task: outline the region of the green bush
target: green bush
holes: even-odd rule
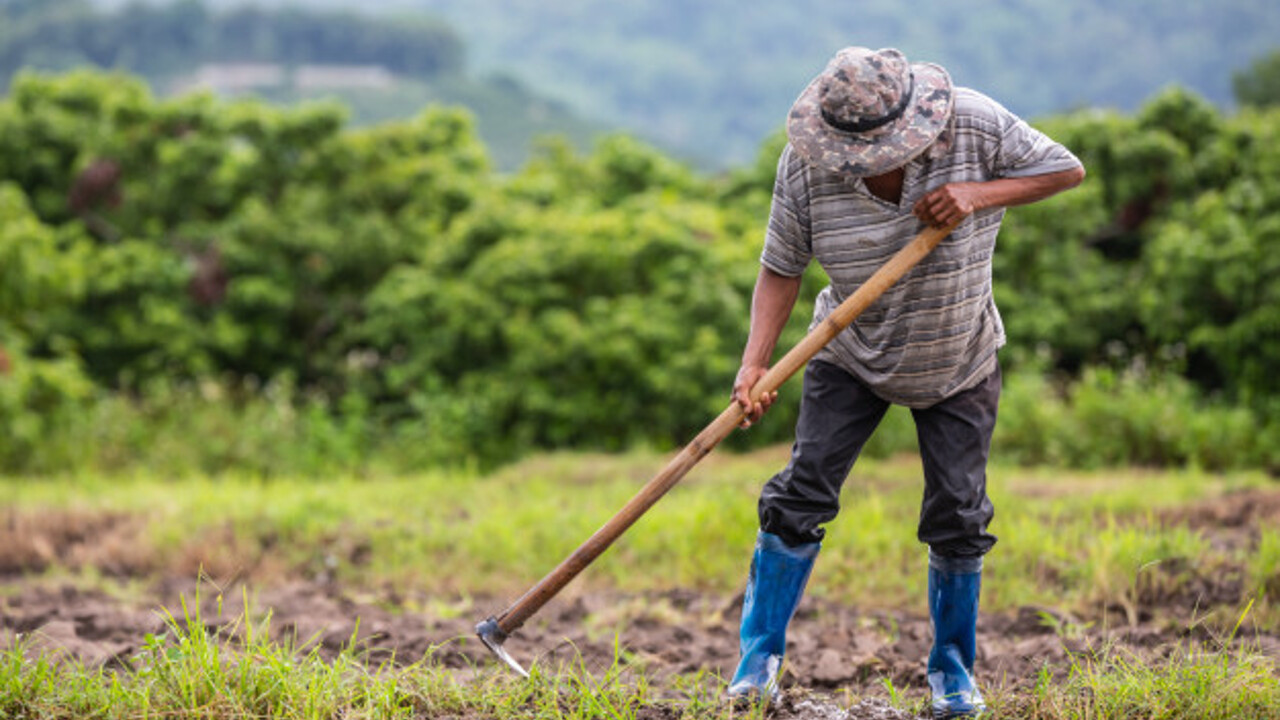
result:
[[[1078,380],[1059,388],[1043,374],[1028,370],[1007,375],[992,453],[999,461],[1087,468],[1116,465],[1197,466],[1211,471],[1262,466],[1280,470],[1280,455],[1274,443],[1280,424],[1273,421],[1261,427],[1260,417],[1246,407],[1206,401],[1188,380],[1172,372],[1151,372],[1138,367],[1121,371],[1096,367],[1086,369]]]
[[[127,77],[81,72],[59,77],[22,76],[0,105],[0,353],[0,426],[11,435],[0,468],[54,470],[76,465],[75,449],[107,468],[145,462],[205,472],[240,466],[267,473],[374,463],[497,463],[543,448],[674,447],[687,441],[725,407],[744,339],[781,134],[767,141],[755,165],[712,179],[627,136],[606,137],[588,154],[554,140],[514,175],[495,173],[466,113],[430,107],[413,120],[364,129],[345,128],[345,110],[328,104],[281,111],[256,102],[221,103],[201,94],[160,102]],[[1280,199],[1280,110],[1225,117],[1191,94],[1172,88],[1131,117],[1086,111],[1046,121],[1045,128],[1077,151],[1090,171],[1082,188],[1009,213],[994,263],[994,291],[1010,338],[1003,360],[1008,371],[998,458],[1082,466],[1123,463],[1277,467],[1280,345],[1277,287]],[[788,440],[793,430],[800,380],[795,378],[767,422],[728,439],[732,449]],[[818,266],[808,273],[778,354],[800,340],[824,277]],[[866,451],[877,456],[915,448],[909,414],[895,412]]]
[[[6,441],[0,444],[0,468],[40,467],[51,436],[57,436],[59,418],[80,410],[95,390],[91,381],[86,377],[72,339],[51,332],[52,319],[69,312],[83,293],[87,270],[83,262],[85,247],[73,227],[62,233],[39,222],[31,210],[25,193],[12,183],[0,182],[0,430]]]

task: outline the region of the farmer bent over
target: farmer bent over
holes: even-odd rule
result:
[[[779,160],[768,227],[752,304],[750,332],[732,394],[745,411],[744,428],[756,421],[777,397],[771,392],[752,404],[748,392],[766,372],[780,333],[796,301],[804,268],[816,258],[831,280],[815,302],[813,324],[819,323],[925,225],[940,226],[964,218],[945,240],[807,364],[791,461],[763,486],[758,507],[760,525],[743,606],[740,661],[729,688],[730,697],[775,696],[788,627],[825,534],[821,526],[837,516],[839,491],[857,456],[891,403],[910,407],[916,425],[925,481],[917,538],[928,546],[928,603],[935,637],[926,667],[935,718],[979,714],[985,706],[974,680],[976,620],[983,558],[997,540],[987,529],[994,511],[985,489],[985,471],[1002,383],[996,354],[1006,338],[992,295],[991,260],[1005,207],[1037,201],[1081,183],[1085,170],[1074,155],[981,93],[953,85],[945,69],[930,63],[909,63],[899,50],[850,47],[840,51],[798,97],[787,120],[789,142]]]

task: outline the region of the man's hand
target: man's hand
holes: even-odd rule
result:
[[[953,221],[958,220],[985,206],[984,201],[983,183],[974,182],[949,183],[930,192],[918,201],[913,208],[913,212],[920,220],[933,227],[942,227]]]
[[[734,385],[732,395],[733,399],[743,409],[745,416],[740,424],[741,428],[748,428],[764,414],[777,398],[777,391],[763,394],[754,405],[750,400],[750,391],[755,385],[768,371],[767,367],[756,365],[743,365],[738,372]]]
[[[802,280],[800,276],[783,276],[761,265],[752,300],[751,327],[739,371],[735,380],[732,395],[733,401],[739,404],[745,414],[740,426],[746,428],[760,418],[777,397],[777,392],[768,393],[752,404],[749,392],[766,373],[776,343],[789,317],[799,292]]]

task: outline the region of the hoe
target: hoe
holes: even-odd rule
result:
[[[735,401],[689,443],[617,513],[555,568],[500,615],[487,618],[476,626],[476,633],[484,644],[496,657],[521,676],[528,677],[528,673],[504,648],[504,641],[589,565],[741,423],[745,413]],[[944,239],[960,221],[956,221],[946,226],[926,228],[892,257],[779,361],[749,392],[752,401],[778,388]]]

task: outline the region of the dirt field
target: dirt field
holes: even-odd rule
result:
[[[550,666],[581,661],[588,670],[601,673],[613,663],[615,636],[628,653],[626,661],[642,664],[649,679],[660,681],[671,674],[706,672],[728,677],[736,659],[736,636],[741,598],[679,591],[647,595],[567,594],[545,608],[506,645],[519,660]],[[1068,666],[1068,654],[1130,651],[1138,657],[1159,658],[1190,637],[1214,641],[1211,629],[1193,622],[1217,608],[1236,613],[1245,601],[1239,572],[1217,572],[1210,577],[1174,567],[1184,580],[1167,593],[1158,582],[1130,603],[1101,610],[1096,617],[1069,617],[1051,608],[1024,607],[1007,614],[983,613],[979,629],[979,675],[985,687],[1013,691],[1030,689],[1043,668],[1060,675]],[[509,598],[454,598],[359,595],[330,584],[289,580],[273,583],[257,578],[248,585],[252,618],[270,609],[272,637],[296,639],[298,645],[332,657],[354,639],[371,662],[411,663],[423,660],[450,668],[464,679],[491,666],[491,658],[471,633],[475,622],[504,608]],[[0,648],[23,635],[45,652],[75,658],[88,665],[127,668],[148,634],[164,632],[163,606],[181,618],[181,598],[201,595],[201,618],[210,629],[222,629],[243,615],[243,586],[197,588],[193,578],[120,579],[131,587],[116,593],[110,580],[94,589],[42,579],[11,561],[0,581]],[[884,697],[886,678],[898,690],[919,691],[926,687],[923,665],[930,643],[930,626],[922,607],[891,611],[845,607],[808,596],[790,630],[787,685],[800,688],[777,713],[786,718],[844,717],[830,704],[838,697]],[[1178,520],[1202,529],[1219,544],[1247,542],[1259,523],[1280,519],[1280,492],[1236,496],[1181,511]],[[1244,631],[1238,639],[1280,664],[1280,630]],[[36,538],[59,557],[70,557],[93,539],[64,536]],[[867,700],[852,717],[895,718],[902,714],[883,702]]]
[[[552,665],[577,662],[577,652],[588,669],[602,674],[612,662],[615,630],[632,661],[642,663],[652,680],[674,673],[714,672],[723,677],[733,672],[739,599],[676,592],[650,596],[587,595],[550,605],[525,629],[508,641],[507,648],[522,661]],[[913,613],[864,612],[811,599],[805,602],[790,631],[788,684],[808,691],[794,694],[777,714],[782,717],[828,717],[839,690],[874,697],[884,696],[884,677],[903,690],[926,688],[923,666],[931,638],[927,618]],[[470,629],[486,610],[499,609],[499,603],[483,602],[451,619],[420,611],[356,602],[336,589],[316,584],[292,584],[255,591],[254,612],[270,607],[275,638],[297,637],[300,645],[334,656],[354,637],[372,662],[416,662],[430,652],[429,662],[446,665],[464,678],[491,664],[489,654],[474,640]],[[17,633],[33,638],[38,647],[91,664],[125,668],[148,634],[165,630],[160,604],[181,616],[180,594],[193,598],[196,587],[188,581],[160,583],[151,602],[123,602],[101,591],[17,581],[11,578],[3,612],[4,643]],[[980,624],[979,669],[985,688],[1028,690],[1045,664],[1058,674],[1067,667],[1067,652],[1086,653],[1109,645],[1149,657],[1171,652],[1187,631],[1171,621],[1148,619],[1109,631],[1076,628],[1063,638],[1046,619],[1047,610],[1024,608],[1012,616],[984,615]],[[204,588],[202,618],[211,630],[225,627],[241,615],[241,592],[231,587],[223,597],[221,616]],[[884,703],[867,700],[853,717],[899,718],[900,713]],[[1280,636],[1273,633],[1246,638],[1280,664]],[[464,603],[452,607],[449,614],[468,608]]]

